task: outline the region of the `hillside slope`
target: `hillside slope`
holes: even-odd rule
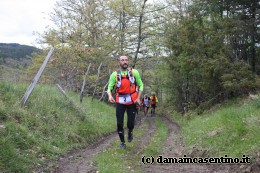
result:
[[[27,56],[28,56],[34,52],[38,52],[41,50],[35,47],[26,45],[22,45],[15,43],[0,43],[0,57],[4,59],[5,58],[21,59],[27,58]]]
[[[80,167],[83,171],[89,168],[85,162],[87,157],[92,170],[102,171],[107,170],[114,172],[124,170],[127,172],[135,171],[140,172],[155,171],[153,170],[164,171],[179,170],[179,172],[187,172],[205,170],[212,172],[217,169],[220,172],[236,169],[243,169],[252,168],[247,165],[231,164],[210,165],[202,164],[189,165],[187,164],[145,165],[141,161],[143,155],[156,157],[159,155],[170,157],[182,157],[185,155],[191,157],[225,157],[225,155],[234,158],[240,158],[249,157],[253,163],[259,162],[260,132],[259,123],[260,101],[259,95],[253,95],[249,97],[235,100],[231,100],[223,104],[200,116],[193,114],[182,116],[177,114],[169,108],[164,109],[167,113],[167,117],[179,123],[180,126],[158,115],[155,117],[146,117],[145,121],[140,121],[141,125],[136,127],[135,134],[135,140],[131,143],[127,143],[128,150],[123,151],[118,148],[118,138],[116,134],[109,138],[98,145],[93,145],[85,151],[96,151],[94,161],[92,162],[89,155],[85,155],[84,145],[95,144],[95,141],[102,141],[104,135],[108,135],[115,131],[116,123],[114,114],[115,110],[113,107],[90,98],[84,98],[82,104],[79,103],[79,96],[74,93],[67,93],[70,99],[65,98],[54,86],[37,86],[30,97],[28,102],[25,107],[20,108],[20,102],[28,86],[19,84],[20,85],[4,82],[0,82],[0,172],[32,172],[37,166],[44,167],[45,170],[58,168],[52,162],[60,157],[60,164],[58,169],[62,170],[65,166]],[[83,148],[73,155],[67,154],[75,148]],[[106,149],[101,147],[106,145]],[[107,144],[109,140],[111,144]]]
[[[114,116],[114,108],[106,104],[86,98],[84,98],[82,104],[79,103],[79,95],[72,93],[68,93],[71,100],[66,99],[55,87],[49,86],[37,86],[30,97],[28,103],[21,109],[20,102],[28,86],[26,85],[17,85],[0,81],[0,172],[31,172],[37,165],[42,164],[47,160],[51,160],[62,154],[67,152],[73,148],[82,147],[104,135],[114,131],[116,126]]]
[[[260,93],[246,97],[229,100],[224,103],[217,105],[201,115],[197,115],[196,113],[190,113],[182,116],[170,111],[171,108],[165,109],[164,114],[181,125],[184,143],[196,152],[204,152],[208,155],[219,157],[227,155],[231,157],[235,157],[250,156],[252,160],[260,160]]]
[[[23,81],[25,77],[25,69],[29,67],[32,63],[31,57],[30,57],[33,52],[40,52],[41,50],[35,47],[26,45],[22,45],[15,43],[0,43],[0,80],[10,81],[14,82]]]

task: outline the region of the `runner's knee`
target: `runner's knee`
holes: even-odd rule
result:
[[[134,128],[134,123],[128,123],[127,126],[130,131],[132,131]]]
[[[117,130],[118,132],[123,131],[123,124],[122,123],[118,123],[117,126]]]

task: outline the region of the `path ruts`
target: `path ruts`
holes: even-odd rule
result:
[[[75,150],[68,153],[59,159],[56,164],[59,165],[51,170],[50,171],[50,172],[55,173],[84,173],[97,172],[96,167],[92,160],[93,158],[106,148],[110,146],[112,142],[117,140],[119,141],[118,135],[115,131],[114,133],[107,136],[86,147],[87,148],[79,149]],[[147,119],[148,127],[146,131],[142,132],[142,139],[135,139],[138,140],[138,150],[136,151],[142,151],[145,145],[149,143],[150,139],[156,128],[154,121],[151,119]],[[136,124],[136,130],[140,129],[141,131],[142,129],[143,123],[145,118],[142,117],[142,119],[140,119],[140,122]],[[39,170],[35,172],[42,172],[42,170]]]
[[[72,151],[61,158],[57,162],[58,168],[52,169],[51,173],[80,173],[97,172],[96,166],[91,159],[97,155],[106,148],[110,146],[113,141],[117,140],[119,141],[117,133],[116,132],[103,138],[83,149]],[[169,172],[174,173],[215,173],[244,172],[250,170],[248,166],[249,165],[245,166],[236,164],[231,165],[223,164],[218,165],[214,164],[207,165],[207,164],[143,164],[141,161],[136,163],[136,166],[140,168],[145,172],[158,173],[165,173]],[[184,156],[190,157],[190,151],[183,145],[181,136],[180,132],[180,128],[177,124],[166,118],[156,115],[161,118],[168,127],[168,136],[164,143],[162,147],[162,151],[159,155],[165,157],[169,157],[180,158]],[[144,154],[146,146],[151,142],[151,138],[153,137],[156,130],[155,117],[148,116],[144,118],[140,115],[141,120],[137,124],[135,130],[142,130],[141,137],[135,138],[134,139],[137,144],[136,146],[135,152],[125,158],[126,159],[131,159],[135,157],[141,158]],[[200,157],[195,154],[194,157]]]
[[[92,158],[98,154],[101,151],[110,145],[112,141],[116,140],[118,137],[117,133],[113,133],[113,134],[107,136],[85,148],[77,151],[72,154],[67,154],[69,155],[59,159],[59,164],[58,168],[54,170],[54,173],[81,173],[96,172],[96,168],[93,162],[92,163]]]
[[[144,172],[161,173],[161,172],[168,173],[213,173],[211,172],[218,173],[233,173],[238,172],[236,173],[245,172],[247,168],[248,170],[247,166],[236,164],[183,164],[168,163],[170,164],[154,164],[144,165],[143,167]],[[163,151],[159,154],[164,158],[170,157],[173,158],[181,158],[185,156],[190,157],[189,155],[190,151],[183,145],[180,132],[180,127],[175,123],[168,119],[164,117],[159,117],[167,124],[169,131],[168,137],[163,146]],[[199,156],[193,156],[196,157],[201,157]],[[158,156],[153,156],[156,157]]]
[[[143,133],[141,138],[138,143],[139,145],[137,147],[137,152],[138,150],[137,154],[142,154],[144,151],[146,145],[150,143],[151,138],[155,132],[156,128],[155,122],[153,117],[151,117],[143,119],[146,120],[148,124],[148,127],[146,131],[144,132]]]

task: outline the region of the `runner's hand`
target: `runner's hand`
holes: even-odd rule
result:
[[[141,105],[141,101],[139,97],[135,102],[135,104]]]
[[[111,103],[115,103],[115,99],[111,96],[109,96],[108,101]]]

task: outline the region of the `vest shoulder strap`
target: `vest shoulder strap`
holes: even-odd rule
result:
[[[121,85],[121,78],[122,78],[120,69],[117,70],[116,81],[116,85],[118,89]]]
[[[136,83],[135,82],[134,74],[132,70],[132,68],[127,68],[127,76],[131,83],[132,84]],[[116,80],[116,85],[118,89],[121,85],[121,82],[122,78],[121,71],[119,68],[117,71]]]

